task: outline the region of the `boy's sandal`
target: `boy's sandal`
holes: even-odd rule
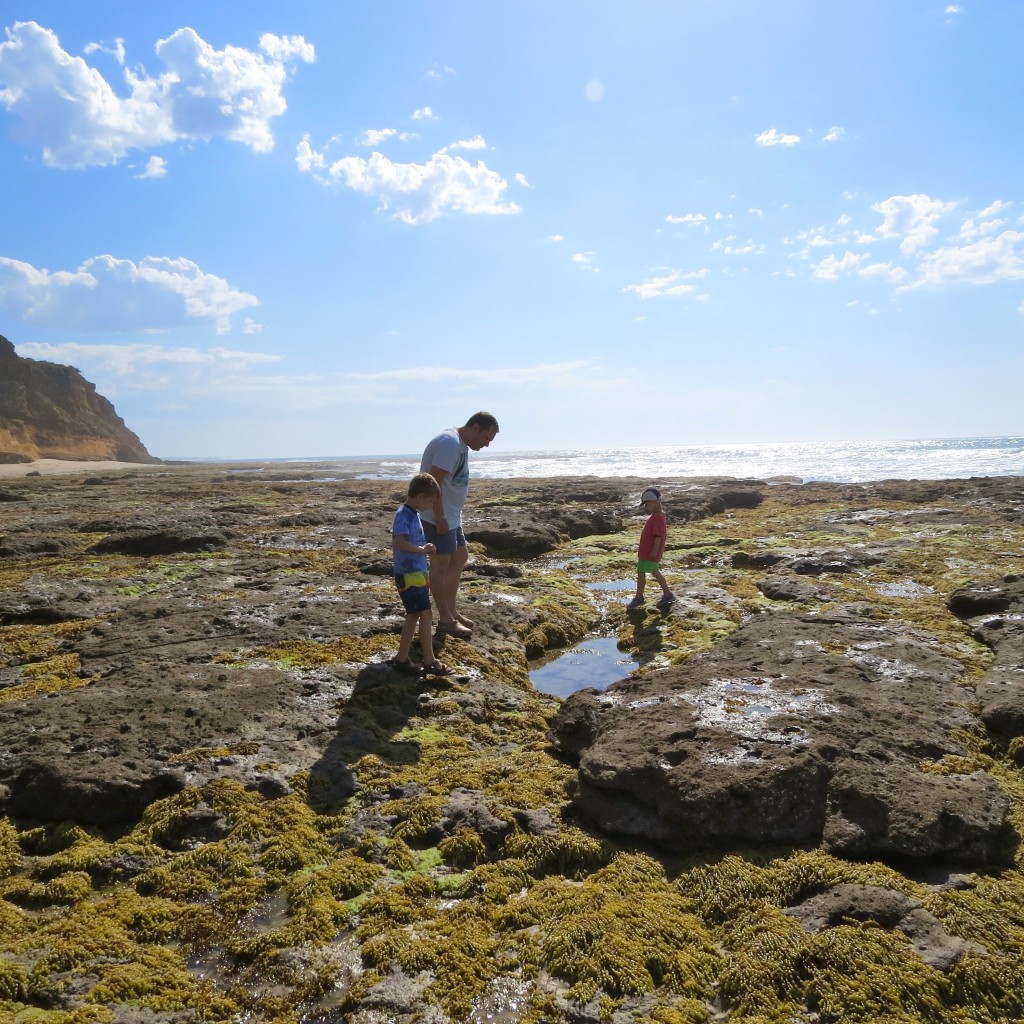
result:
[[[425,667],[415,663],[408,659],[402,660],[393,657],[388,664],[398,672],[410,676],[421,678],[426,674]]]
[[[426,675],[446,677],[454,674],[454,670],[440,661],[437,660],[423,667]]]
[[[676,597],[670,594],[662,597],[657,603],[657,607],[662,608],[669,607],[676,602]]]
[[[626,605],[627,609],[635,609],[643,607],[646,599],[635,597]]]

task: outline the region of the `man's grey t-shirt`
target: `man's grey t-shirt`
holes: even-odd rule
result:
[[[450,474],[441,481],[442,504],[449,529],[456,529],[462,525],[462,511],[467,498],[469,482],[468,446],[461,439],[456,428],[449,428],[431,440],[427,445],[421,460],[420,471],[429,473],[434,466]],[[432,509],[421,513],[422,520],[436,525]]]

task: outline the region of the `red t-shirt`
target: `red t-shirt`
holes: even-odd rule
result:
[[[652,557],[652,553],[655,549],[657,538],[667,538],[667,519],[664,512],[654,512],[650,516],[644,526],[639,543],[638,560],[647,561],[660,561],[664,551],[664,543],[660,544],[660,552],[656,558]]]

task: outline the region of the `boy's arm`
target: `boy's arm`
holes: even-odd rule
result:
[[[432,545],[425,545],[421,546],[412,544],[407,534],[401,534],[399,535],[393,535],[393,549],[405,552],[423,554],[428,554],[432,553],[428,550]]]
[[[667,539],[667,522],[663,520],[662,522],[656,523],[653,534],[650,561],[660,562],[665,550]]]

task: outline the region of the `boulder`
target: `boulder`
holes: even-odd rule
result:
[[[1018,838],[1007,821],[1008,799],[993,777],[982,771],[962,773],[946,769],[944,757],[967,754],[958,735],[976,724],[959,662],[943,653],[935,637],[898,622],[864,622],[854,611],[821,615],[779,612],[755,616],[715,649],[680,666],[641,674],[613,685],[606,691],[583,690],[568,698],[553,722],[555,746],[579,763],[571,794],[578,811],[602,831],[654,844],[679,853],[781,844],[812,844],[851,857],[937,859],[978,866],[1008,863]]]
[[[994,651],[994,661],[977,683],[977,693],[981,706],[981,719],[992,732],[1008,740],[1024,736],[1024,579],[1014,576],[999,581],[969,585],[954,592],[948,602],[949,609],[969,623],[976,638]]]

